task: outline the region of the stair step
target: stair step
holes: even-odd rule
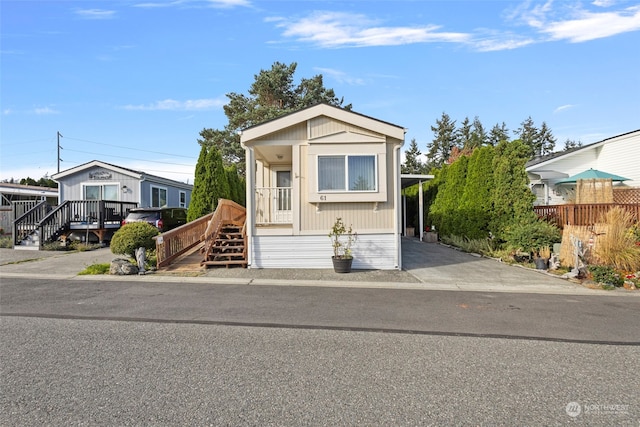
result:
[[[246,266],[247,262],[246,260],[230,260],[226,261],[205,261],[201,263],[201,265],[212,266],[220,266],[239,265]]]

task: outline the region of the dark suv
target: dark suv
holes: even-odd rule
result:
[[[187,209],[175,207],[165,207],[161,208],[132,208],[126,218],[122,221],[122,225],[129,223],[144,221],[157,227],[160,232],[164,232],[178,227],[187,223]]]

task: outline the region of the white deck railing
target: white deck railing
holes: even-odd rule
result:
[[[256,187],[255,203],[256,209],[255,216],[256,224],[262,225],[279,224],[292,224],[292,191],[291,187]]]

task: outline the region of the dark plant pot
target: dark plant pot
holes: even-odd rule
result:
[[[548,269],[549,259],[547,258],[535,258],[534,260],[536,267],[536,269],[541,270],[546,270]]]
[[[335,273],[349,273],[351,270],[353,258],[336,258],[334,255],[332,258]]]

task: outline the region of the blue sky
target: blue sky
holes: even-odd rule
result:
[[[2,0],[0,7],[1,28],[0,119],[0,179],[31,177],[35,179],[57,172],[57,132],[62,133],[61,170],[96,159],[191,183],[199,149],[197,139],[202,128],[223,128],[227,121],[222,108],[230,92],[246,93],[260,69],[269,69],[274,62],[298,63],[296,79],[323,74],[325,83],[357,111],[407,128],[405,148],[414,137],[423,153],[434,136],[430,128],[444,111],[459,124],[466,117],[478,117],[487,129],[502,121],[513,131],[530,115],[538,127],[545,121],[562,146],[567,138],[586,144],[640,128],[640,2],[608,0],[584,1],[322,1],[180,0],[64,1]]]

